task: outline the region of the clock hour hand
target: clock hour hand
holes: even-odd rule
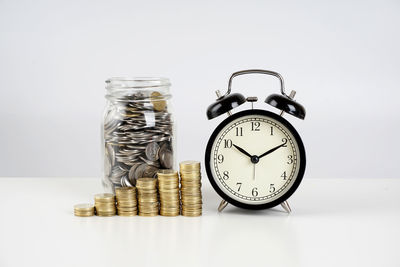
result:
[[[287,142],[284,143],[273,148],[262,154],[258,157],[259,159],[275,151],[281,147],[285,146]]]
[[[233,145],[234,147],[242,153],[251,158],[253,156],[251,155],[246,151],[242,148],[234,144]]]

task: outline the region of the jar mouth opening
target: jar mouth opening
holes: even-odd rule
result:
[[[169,87],[171,84],[169,79],[168,78],[158,77],[113,77],[106,80],[106,89],[108,90],[119,89],[143,89],[150,88],[165,87]]]

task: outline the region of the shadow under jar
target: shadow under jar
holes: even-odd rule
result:
[[[135,186],[137,178],[146,177],[155,177],[159,169],[170,169],[175,167],[174,149],[175,145],[174,132],[174,123],[171,108],[171,96],[169,91],[170,83],[169,79],[163,78],[149,78],[111,78],[106,81],[106,96],[107,102],[104,114],[103,128],[103,137],[104,173],[102,183],[106,191],[112,192],[118,187]]]

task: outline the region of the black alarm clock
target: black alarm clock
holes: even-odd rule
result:
[[[207,108],[207,119],[213,119],[227,112],[228,117],[218,125],[212,134],[208,142],[205,154],[205,166],[209,180],[214,189],[223,199],[218,209],[220,212],[229,203],[237,207],[254,210],[271,208],[280,204],[288,212],[292,211],[287,201],[301,183],[305,171],[306,161],[306,156],[303,142],[295,128],[282,116],[287,113],[301,119],[305,119],[305,108],[294,100],[295,90],[289,96],[285,92],[283,77],[279,73],[267,70],[253,69],[235,72],[230,76],[227,93],[223,96],[217,91],[218,100]],[[259,99],[255,97],[249,97],[245,98],[242,94],[236,93],[231,94],[232,79],[239,75],[253,73],[272,75],[279,78],[281,87],[280,94],[272,94],[265,99],[266,103],[280,110],[280,115],[263,109],[254,109],[253,104]],[[231,110],[247,102],[251,102],[251,109],[232,114]]]

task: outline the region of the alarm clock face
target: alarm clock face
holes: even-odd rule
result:
[[[205,163],[208,176],[211,183],[219,195],[230,203],[242,208],[258,209],[269,208],[280,204],[292,195],[302,180],[305,168],[305,152],[303,144],[296,130],[282,117],[270,112],[262,110],[248,110],[234,114],[220,124],[212,135],[207,146]]]

